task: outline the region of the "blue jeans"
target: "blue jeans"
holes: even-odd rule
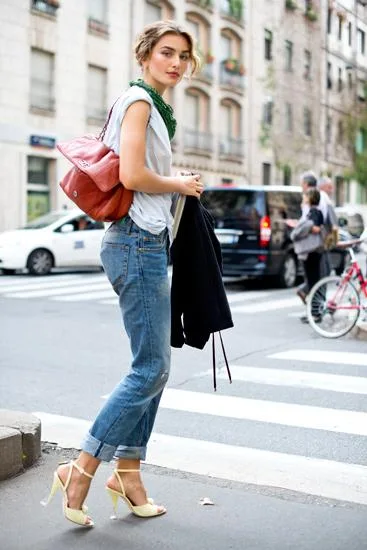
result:
[[[113,457],[145,460],[147,443],[151,434],[161,396],[168,379],[170,364],[170,290],[167,271],[168,260],[167,249],[167,229],[157,236],[141,229],[127,216],[120,222],[113,223],[107,230],[102,243],[101,258],[107,276],[118,296],[124,324],[130,343],[133,358],[130,372],[116,387],[99,413],[82,444],[82,450],[104,461],[110,461]]]

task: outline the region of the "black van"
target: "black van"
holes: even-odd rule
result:
[[[301,212],[302,191],[300,187],[288,186],[247,186],[224,185],[206,188],[202,195],[202,202],[212,215],[215,221],[216,234],[221,244],[223,259],[223,277],[246,278],[258,278],[270,276],[276,276],[280,285],[287,288],[295,285],[299,268],[290,237],[290,230],[286,223],[287,218],[300,219]]]
[[[295,285],[297,276],[302,274],[301,266],[297,260],[290,237],[290,229],[286,223],[286,219],[299,219],[301,215],[302,189],[298,186],[237,186],[232,184],[206,188],[202,195],[202,202],[212,215],[215,221],[215,230],[221,245],[223,260],[223,276],[237,279],[252,278],[276,277],[280,286],[289,288]],[[330,256],[332,267],[339,276],[344,271],[347,260],[346,250],[332,249]],[[344,235],[339,235],[341,241]]]

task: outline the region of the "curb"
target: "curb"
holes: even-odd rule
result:
[[[13,411],[4,409],[0,409],[0,480],[4,480],[8,478],[24,471],[24,469],[32,465],[38,460],[41,455],[41,423],[39,419],[31,414],[18,411]]]

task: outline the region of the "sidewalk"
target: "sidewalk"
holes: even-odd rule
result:
[[[207,478],[191,476],[186,478],[185,474],[144,466],[144,478],[150,496],[167,507],[168,513],[162,517],[146,520],[132,516],[123,501],[119,502],[118,521],[111,520],[112,507],[103,486],[111,470],[111,465],[102,464],[98,471],[88,498],[88,506],[96,526],[91,529],[78,528],[63,518],[61,508],[61,493],[57,494],[47,509],[38,502],[48,494],[53,471],[64,456],[44,453],[39,462],[23,474],[0,483],[0,546],[2,550],[94,550],[119,548],[131,550],[331,550],[365,550],[367,537],[366,508],[320,502],[318,498],[301,503],[300,496],[277,498],[258,493],[257,488],[231,484]],[[202,506],[199,502],[201,497],[208,497],[214,502],[214,506]]]

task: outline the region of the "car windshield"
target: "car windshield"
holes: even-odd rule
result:
[[[60,212],[54,213],[56,212],[52,213],[49,213],[43,216],[37,218],[27,223],[22,229],[40,229],[44,228],[61,219],[65,217],[65,212]]]

